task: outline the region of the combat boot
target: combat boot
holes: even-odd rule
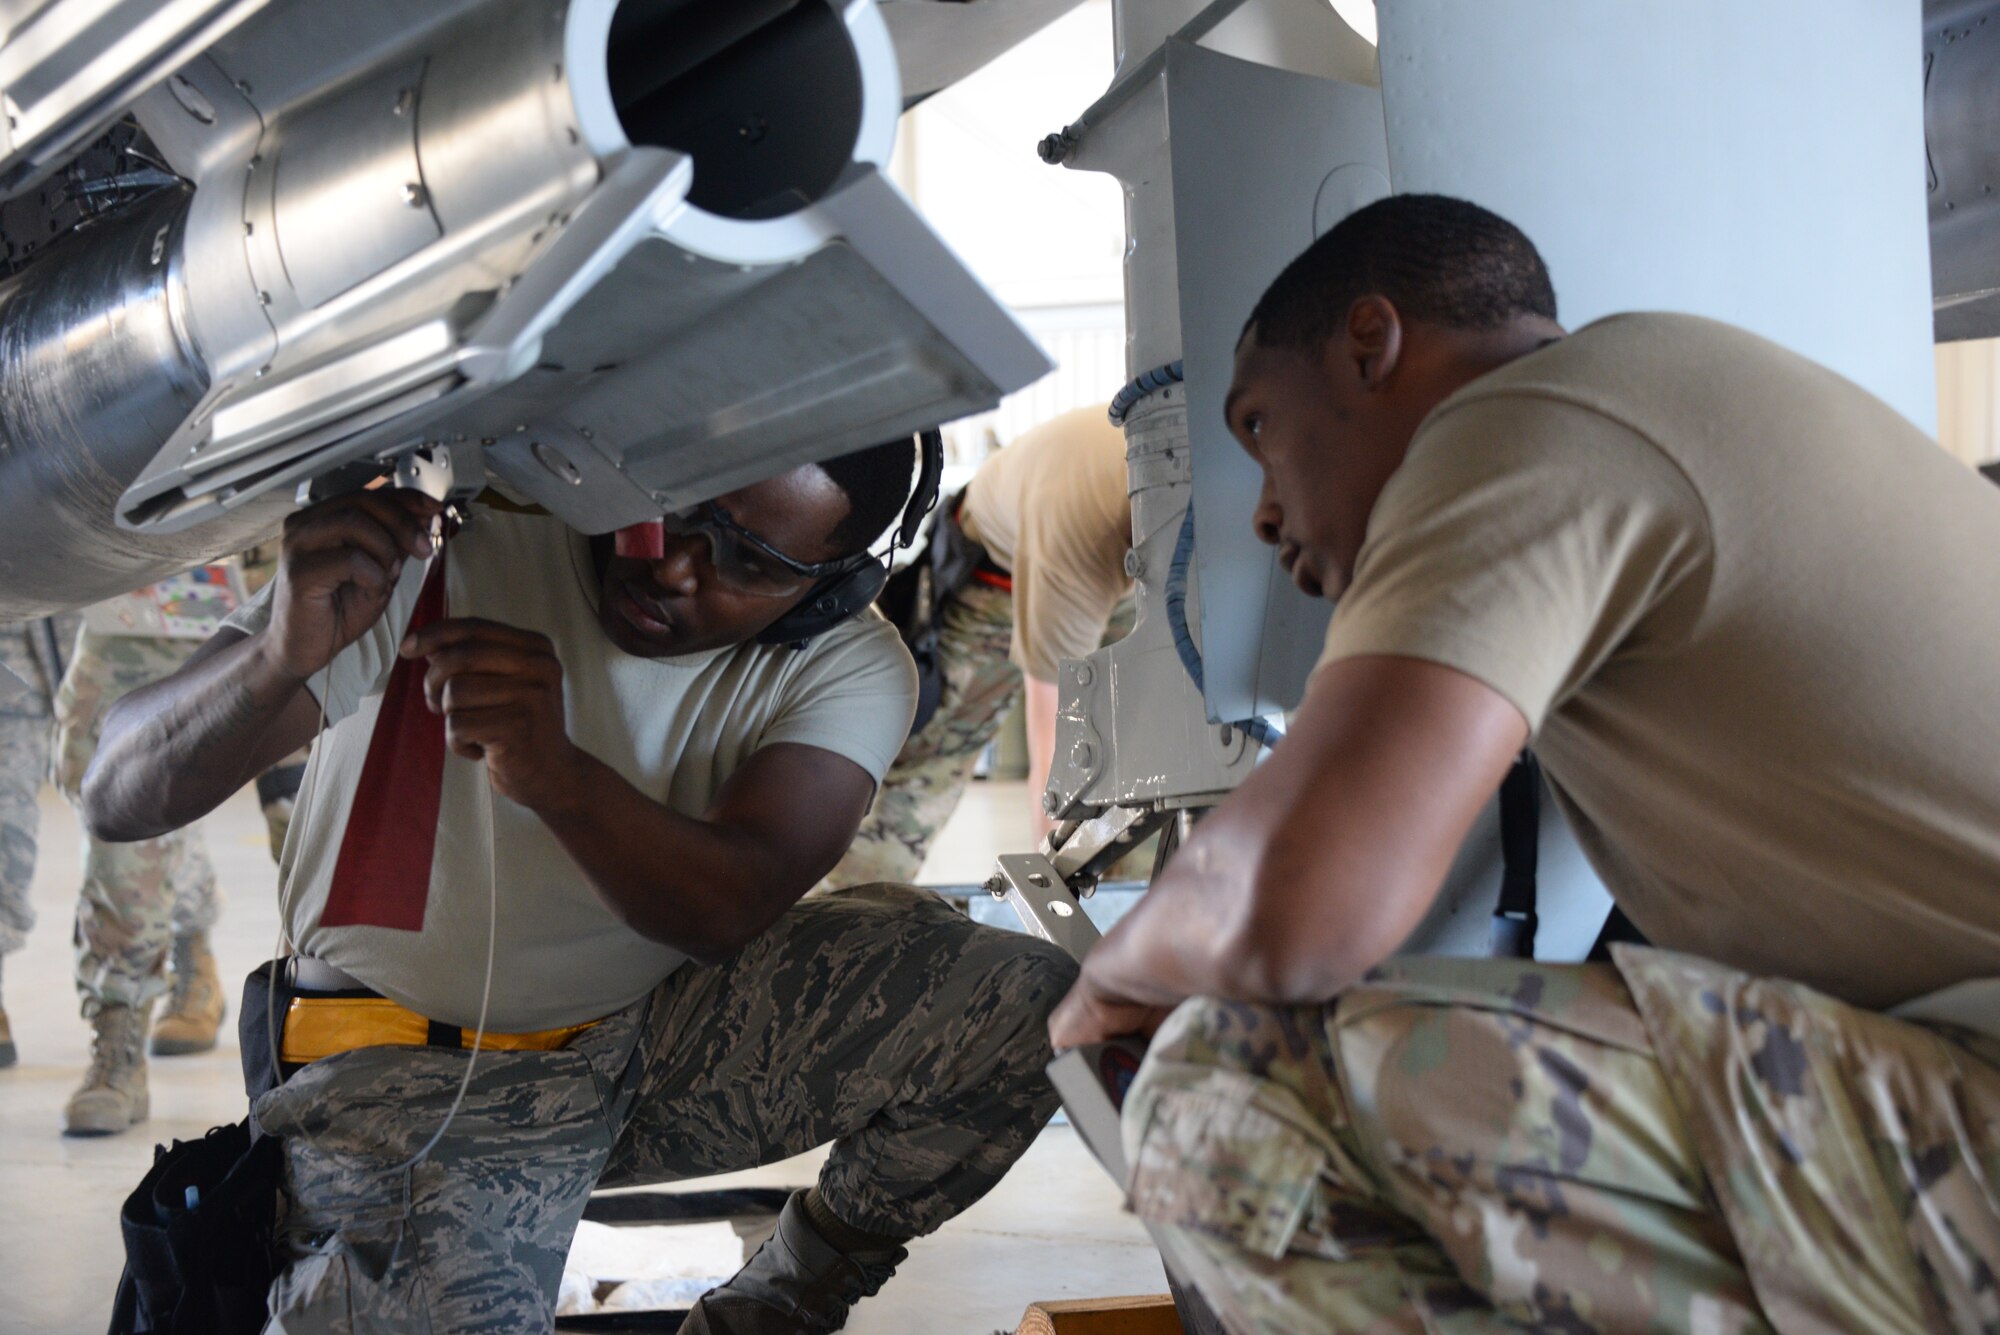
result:
[[[837,1249],[815,1230],[803,1206],[803,1192],[794,1192],[783,1207],[775,1233],[730,1280],[702,1296],[681,1328],[682,1335],[816,1335],[841,1329],[853,1303],[876,1293],[908,1253],[901,1247],[855,1257]]]
[[[149,1116],[149,1098],[144,1049],[152,1008],[151,1001],[139,1008],[105,1004],[93,1019],[92,1058],[83,1082],[64,1108],[64,1135],[97,1136],[123,1132]]]
[[[217,968],[205,931],[174,938],[171,959],[171,984],[164,1010],[153,1029],[150,1050],[156,1056],[184,1055],[208,1051],[216,1046],[219,1027],[224,1014],[225,1000]]]
[[[10,1067],[16,1064],[18,1057],[17,1050],[11,1036],[11,1028],[4,1007],[4,1003],[0,1001],[0,1068]],[[4,956],[0,956],[0,961],[4,961]]]

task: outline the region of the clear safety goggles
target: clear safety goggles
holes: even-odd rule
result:
[[[789,557],[752,531],[735,522],[720,504],[710,501],[664,517],[619,529],[616,536],[617,555],[655,561],[665,557],[664,534],[686,537],[698,536],[706,540],[712,568],[721,582],[741,592],[770,597],[797,595],[840,565],[838,561],[807,563]]]

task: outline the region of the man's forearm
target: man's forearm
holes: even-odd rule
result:
[[[601,899],[634,931],[706,963],[727,956],[772,923],[797,896],[774,895],[769,888],[788,879],[770,852],[733,830],[681,814],[643,794],[608,765],[578,748],[565,767],[569,799],[536,812],[590,879]]]
[[[1246,926],[1242,919],[1254,896],[1255,856],[1231,859],[1215,846],[1242,842],[1214,824],[1225,817],[1218,814],[1189,843],[1139,902],[1090,953],[1085,966],[1106,990],[1134,1002],[1166,1008],[1195,995],[1262,1003],[1280,1001],[1258,952],[1242,949]]]
[[[82,787],[82,815],[90,831],[99,838],[122,841],[155,837],[198,820],[262,771],[270,757],[288,754],[311,736],[295,737],[305,683],[283,670],[263,648],[262,636],[237,637],[232,643],[209,645],[173,675],[128,693],[107,712],[97,750]]]

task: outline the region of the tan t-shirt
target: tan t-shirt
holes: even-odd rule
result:
[[[1366,654],[1403,654],[1449,665],[1487,683],[1521,709],[1561,806],[1617,902],[1651,941],[1765,975],[1798,979],[1860,1004],[1883,1007],[1963,979],[2000,975],[2000,490],[1960,465],[1889,407],[1839,375],[1748,333],[1696,317],[1635,313],[1606,319],[1468,385],[1427,418],[1373,512],[1353,584],[1332,619],[1323,662]]]
[[[684,956],[629,929],[606,907],[565,849],[532,812],[494,793],[490,864],[483,765],[447,753],[429,893],[421,931],[318,923],[395,651],[425,575],[425,563],[411,562],[384,617],[311,685],[322,692],[330,726],[315,749],[283,859],[291,890],[287,929],[302,952],[323,959],[430,1019],[471,1027],[478,1017],[488,938],[490,868],[499,876],[496,961],[488,1028],[502,1033],[539,1030],[592,1020],[637,1000],[682,962]],[[599,584],[585,539],[554,518],[481,508],[447,547],[447,614],[486,617],[549,635],[564,666],[564,699],[569,737],[649,796],[688,816],[702,815],[728,777],[762,746],[785,742],[821,747],[854,761],[879,781],[906,737],[915,702],[914,668],[893,629],[872,611],[814,639],[802,650],[752,644],[671,659],[631,657],[607,639],[596,618]],[[230,619],[252,632],[268,622],[268,592]]]
[[[1104,406],[1073,410],[1028,431],[987,459],[967,487],[960,524],[1013,579],[1014,628],[1010,658],[1032,678],[1053,683],[1062,658],[1080,658],[1098,648],[1115,607],[1131,585],[1123,567],[1132,536],[1123,432],[1109,423]]]

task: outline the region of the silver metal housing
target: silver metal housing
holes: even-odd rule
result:
[[[490,471],[583,531],[601,532],[803,461],[829,457],[986,408],[1049,369],[1045,356],[882,176],[901,106],[894,49],[873,0],[752,0],[726,5],[678,0],[341,0],[274,0],[140,99],[133,110],[156,149],[194,188],[161,240],[181,338],[178,362],[159,371],[195,395],[175,422],[128,423],[99,491],[119,490],[114,508],[78,521],[103,546],[200,560],[271,524],[301,482],[431,445],[483,451]],[[42,570],[33,551],[12,547],[6,512],[38,503],[0,453],[0,568],[18,572],[0,595],[0,618],[101,599],[173,570],[164,560],[112,562],[121,582],[105,585],[90,570]],[[42,265],[116,264],[81,236]],[[30,282],[8,299],[25,308],[42,288]],[[63,313],[35,310],[26,322],[45,329]],[[71,309],[72,331],[105,313]],[[0,396],[19,390],[0,361]]]

